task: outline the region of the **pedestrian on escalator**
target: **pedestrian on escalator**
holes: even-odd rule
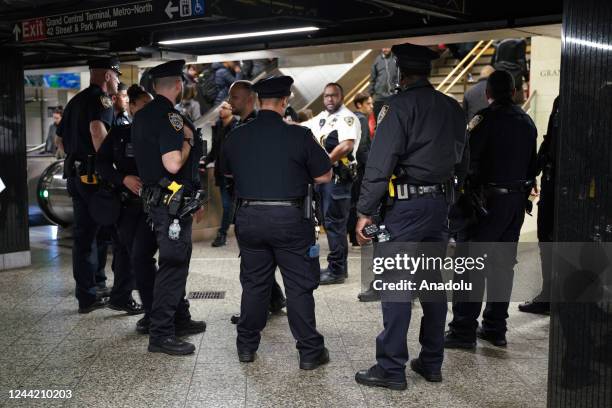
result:
[[[223,101],[227,99],[229,93],[229,89],[232,84],[238,80],[242,80],[243,76],[241,70],[240,65],[234,61],[226,61],[222,63],[214,63],[211,68],[214,70],[214,79],[217,90],[217,95],[215,99],[215,105],[219,104]]]
[[[369,93],[373,97],[374,105],[373,109],[375,117],[377,118],[382,107],[390,96],[394,94],[395,90],[398,85],[398,78],[399,72],[397,66],[396,60],[391,51],[391,48],[382,48],[381,52],[376,58],[371,68],[371,72]]]

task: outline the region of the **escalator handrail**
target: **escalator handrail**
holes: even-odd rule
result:
[[[457,82],[458,81],[465,76],[474,65],[482,56],[493,44],[495,40],[490,40],[478,53],[470,62],[454,79],[446,88],[442,93],[448,93]],[[441,86],[438,86],[437,90],[441,90]]]
[[[443,80],[436,88],[439,92],[445,84],[450,81],[453,76],[457,71],[463,67],[463,66],[476,51],[484,42],[484,40],[480,40],[470,51],[453,69]]]

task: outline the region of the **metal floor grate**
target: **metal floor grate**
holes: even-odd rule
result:
[[[200,299],[224,299],[225,297],[225,291],[196,291],[194,292],[189,292],[188,297],[186,298],[195,300]]]

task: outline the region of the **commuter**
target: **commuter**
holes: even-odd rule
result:
[[[523,103],[525,99],[524,96],[523,85],[524,81],[529,82],[529,67],[526,55],[527,43],[525,39],[504,39],[496,45],[495,53],[492,57],[491,64],[496,70],[503,70],[509,72],[513,77],[515,85],[516,91],[514,99],[514,103],[519,104]]]
[[[228,96],[230,86],[235,82],[243,78],[240,65],[233,61],[226,61],[222,63],[214,63],[211,68],[214,70],[214,79],[217,90],[217,95],[213,104],[217,105],[224,101]]]
[[[57,134],[57,129],[62,119],[63,109],[60,105],[54,109],[52,117],[53,121],[49,127],[47,137],[45,143],[45,147],[44,152],[49,153],[56,154],[58,151],[57,139],[56,132]],[[60,149],[60,151],[64,149]]]
[[[391,51],[391,48],[382,48],[381,52],[376,58],[371,68],[371,73],[369,93],[373,98],[374,102],[374,115],[377,118],[382,107],[390,96],[393,95],[398,84],[398,72],[396,60]]]
[[[197,87],[193,84],[189,84],[184,87],[183,94],[181,101],[176,107],[179,112],[193,122],[199,119],[201,115],[200,110],[200,103],[196,100],[197,92]]]
[[[476,113],[484,109],[489,106],[489,101],[486,95],[487,78],[496,70],[492,66],[488,65],[482,68],[477,83],[464,93],[463,106],[468,122],[472,120]]]

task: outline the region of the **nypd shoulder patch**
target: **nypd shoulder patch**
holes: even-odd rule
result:
[[[100,101],[102,105],[105,109],[108,109],[112,107],[112,102],[111,98],[105,95],[101,95],[100,97]]]
[[[378,124],[382,122],[389,110],[389,105],[385,104],[381,109],[377,118],[377,122]]]
[[[169,112],[168,115],[170,123],[172,126],[177,132],[183,129],[184,125],[183,119],[181,115],[177,113],[173,112]]]
[[[472,119],[468,124],[467,126],[467,130],[471,132],[474,129],[481,123],[484,118],[484,116],[480,115],[475,115]]]
[[[347,125],[349,126],[353,126],[354,122],[354,118],[352,117],[346,116],[348,117],[344,117],[344,119]]]

